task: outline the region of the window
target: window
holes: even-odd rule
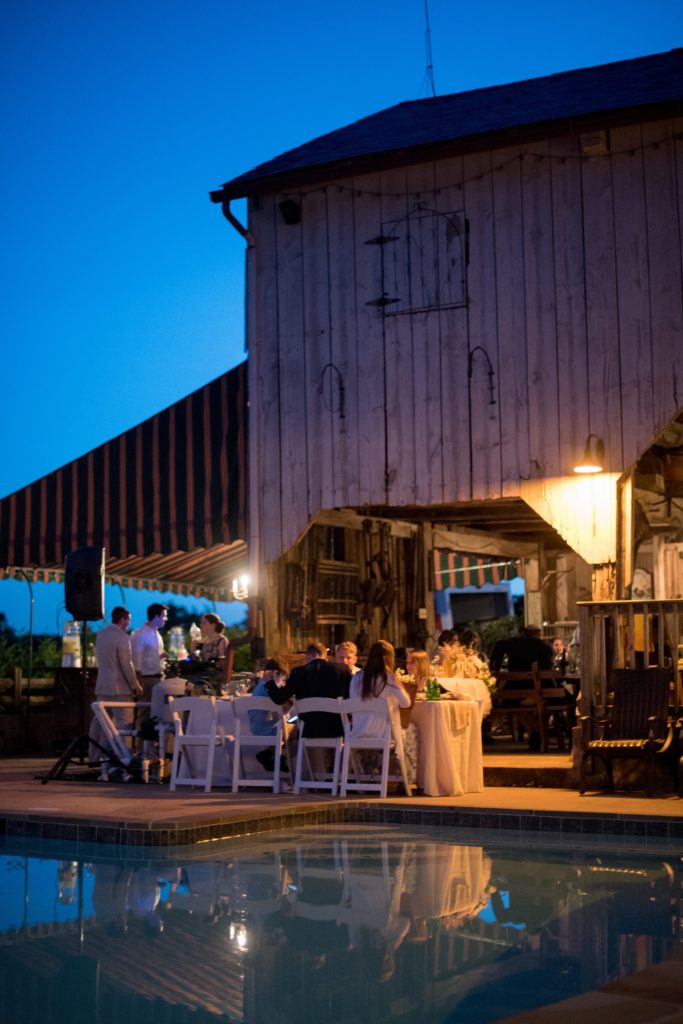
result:
[[[382,265],[382,296],[372,300],[370,304],[382,307],[386,316],[462,306],[466,301],[467,223],[462,213],[455,212],[443,213],[420,205],[401,220],[383,224],[381,236],[368,242],[380,246]]]

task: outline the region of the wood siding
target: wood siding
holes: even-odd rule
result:
[[[250,201],[249,227],[256,241],[249,258],[249,316],[252,507],[252,538],[259,538],[259,561],[271,561],[290,548],[319,510],[343,506],[433,504],[517,495],[525,477],[559,477],[569,472],[590,431],[606,441],[607,469],[617,473],[632,464],[683,403],[683,335],[681,231],[683,188],[683,120],[613,128],[609,155],[582,157],[578,134],[520,148],[510,147],[338,181],[323,187]],[[417,209],[455,216],[467,228],[465,302],[442,302],[434,308],[415,308],[417,291],[433,296],[429,275],[440,276],[453,253],[444,251],[443,235],[422,221],[418,254],[405,240],[381,242],[388,225],[400,226]],[[301,223],[285,224],[278,205],[285,197],[301,204]],[[387,281],[415,311],[393,313]],[[391,275],[382,265],[392,259]]]
[[[314,524],[295,547],[265,569],[265,611],[267,649],[282,654],[293,651],[303,651],[312,641],[322,641],[331,648],[343,640],[356,641],[360,630],[365,630],[369,644],[384,636],[397,645],[414,642],[420,626],[417,614],[424,574],[418,562],[422,548],[418,542],[419,531],[416,526],[411,533],[407,528],[392,532],[390,524],[367,520],[365,530]],[[347,576],[346,597],[339,605],[330,600],[325,585],[334,575],[335,565]],[[330,560],[332,532],[342,553],[334,552],[336,561]]]

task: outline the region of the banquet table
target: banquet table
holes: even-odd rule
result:
[[[417,700],[413,707],[411,721],[415,723],[419,733],[417,780],[418,787],[428,796],[458,796],[464,793],[483,791],[483,765],[481,731],[481,715],[478,703],[473,700],[443,699],[439,701]]]
[[[249,695],[232,698],[222,698],[216,701],[218,722],[225,734],[228,754],[231,766],[233,761],[235,724],[234,700],[249,700]],[[231,785],[232,781],[231,772],[228,768],[225,758],[216,756],[214,762],[212,777],[212,787],[226,787]],[[258,774],[261,770],[255,757],[256,751],[250,748],[243,749],[243,757],[248,766],[249,770]],[[193,752],[196,774],[200,774],[205,771],[207,752],[199,748]],[[180,769],[180,778],[188,778],[187,762],[182,762]],[[274,710],[278,710],[276,705],[273,705]]]
[[[231,764],[234,744],[235,720],[232,699],[222,698],[216,701],[218,722],[225,732],[228,752]],[[225,787],[231,785],[232,779],[225,758],[217,755],[214,760],[212,776],[212,787]],[[193,751],[192,756],[196,775],[201,775],[206,770],[207,750],[198,747]],[[187,762],[184,758],[181,762],[179,774],[180,778],[188,778],[189,774]]]

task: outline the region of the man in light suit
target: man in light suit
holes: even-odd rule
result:
[[[96,648],[98,671],[95,692],[98,700],[115,701],[130,701],[143,693],[132,660],[131,643],[127,633],[131,620],[131,613],[125,608],[118,606],[112,610],[111,623],[99,632],[96,639]],[[134,708],[123,707],[110,709],[110,716],[118,729],[132,726],[134,719]],[[107,748],[106,739],[96,719],[92,720],[89,738]],[[91,743],[89,754],[90,762],[100,761],[103,753]]]

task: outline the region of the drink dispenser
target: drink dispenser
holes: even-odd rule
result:
[[[61,667],[67,667],[80,668],[82,664],[81,637],[80,632],[80,623],[76,621],[67,621],[64,625],[63,630]]]
[[[168,643],[168,650],[169,656],[172,661],[178,661],[187,660],[188,654],[185,645],[184,630],[180,627],[173,627],[169,630]]]

